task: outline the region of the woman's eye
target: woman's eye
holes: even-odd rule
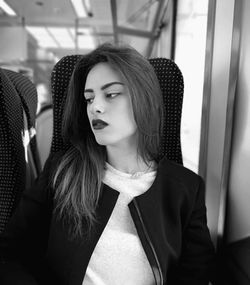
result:
[[[108,98],[114,98],[120,94],[121,93],[117,92],[115,93],[107,93],[106,96]]]
[[[91,104],[93,102],[93,98],[85,98],[85,102],[88,104]]]

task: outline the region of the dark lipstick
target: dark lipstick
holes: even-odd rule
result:
[[[92,121],[92,125],[95,130],[97,130],[105,128],[108,124],[105,122],[99,119],[95,119],[93,120]]]

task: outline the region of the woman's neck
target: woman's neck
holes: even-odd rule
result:
[[[136,151],[122,149],[124,150],[120,151],[122,150],[112,149],[107,149],[107,162],[116,169],[123,172],[133,174],[137,172],[145,172],[154,168],[155,168],[155,163],[152,161],[145,162],[143,159],[138,156]]]

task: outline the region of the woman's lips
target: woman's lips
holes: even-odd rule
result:
[[[108,124],[106,122],[99,119],[95,119],[91,121],[93,122],[92,123],[93,129],[98,130],[105,128]]]

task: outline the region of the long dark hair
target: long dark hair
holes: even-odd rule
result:
[[[83,222],[88,222],[87,232],[91,229],[97,218],[95,212],[102,190],[102,182],[106,157],[106,148],[97,143],[91,130],[86,111],[87,107],[84,97],[84,89],[87,76],[90,70],[97,64],[101,62],[106,62],[113,68],[119,72],[128,88],[131,99],[134,117],[138,130],[138,155],[147,163],[152,160],[157,161],[159,153],[161,133],[162,135],[164,113],[162,97],[159,84],[154,70],[149,61],[134,49],[128,46],[115,46],[111,44],[104,44],[88,54],[83,56],[77,63],[70,80],[66,102],[63,117],[62,127],[63,137],[70,141],[71,146],[62,158],[55,173],[54,178],[56,209],[60,217],[69,222],[70,233],[74,236],[84,234],[83,229]]]

